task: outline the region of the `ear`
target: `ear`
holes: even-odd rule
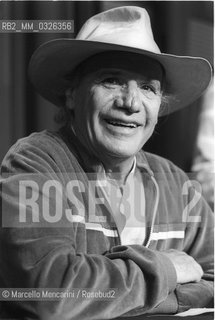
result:
[[[65,93],[66,99],[66,107],[71,110],[75,109],[74,108],[74,90],[75,92],[74,88],[73,91],[70,87],[69,89],[67,89]]]

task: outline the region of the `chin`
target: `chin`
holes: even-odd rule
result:
[[[135,147],[134,144],[132,146],[128,144],[127,145],[123,144],[124,145],[119,144],[111,145],[113,146],[109,146],[109,148],[106,148],[106,151],[109,156],[120,158],[129,158],[135,156],[141,148]]]

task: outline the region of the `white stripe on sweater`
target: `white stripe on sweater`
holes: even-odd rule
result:
[[[118,237],[118,234],[116,230],[107,229],[102,227],[103,226],[97,223],[93,223],[85,222],[85,218],[83,216],[77,215],[73,215],[71,216],[70,217],[70,222],[72,222],[81,223],[85,225],[86,230],[94,230],[100,232],[104,232],[102,233],[106,236],[113,237]]]
[[[112,230],[104,228],[99,224],[93,223],[86,223],[86,229],[89,230],[93,230],[103,232],[104,235],[111,237],[118,237],[118,234],[116,230]]]
[[[151,234],[151,238],[149,239],[154,240],[158,240],[167,239],[176,238],[180,239],[184,238],[185,234],[185,232],[183,231],[165,231],[167,232],[163,232],[153,233]]]

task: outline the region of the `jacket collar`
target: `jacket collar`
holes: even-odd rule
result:
[[[149,163],[143,150],[141,149],[136,155],[136,162],[137,167],[141,170],[147,171],[148,172],[150,176],[154,176],[154,174],[151,168],[150,167]]]

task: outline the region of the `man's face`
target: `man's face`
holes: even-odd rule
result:
[[[128,54],[110,53],[108,54],[102,54],[90,59],[85,66],[84,76],[82,76],[76,89],[73,93],[74,123],[72,125],[80,141],[88,150],[92,154],[101,160],[106,157],[109,158],[119,158],[124,159],[133,157],[142,147],[151,136],[157,122],[158,114],[161,102],[161,90],[162,70],[159,64],[155,61],[147,59],[139,61]]]

